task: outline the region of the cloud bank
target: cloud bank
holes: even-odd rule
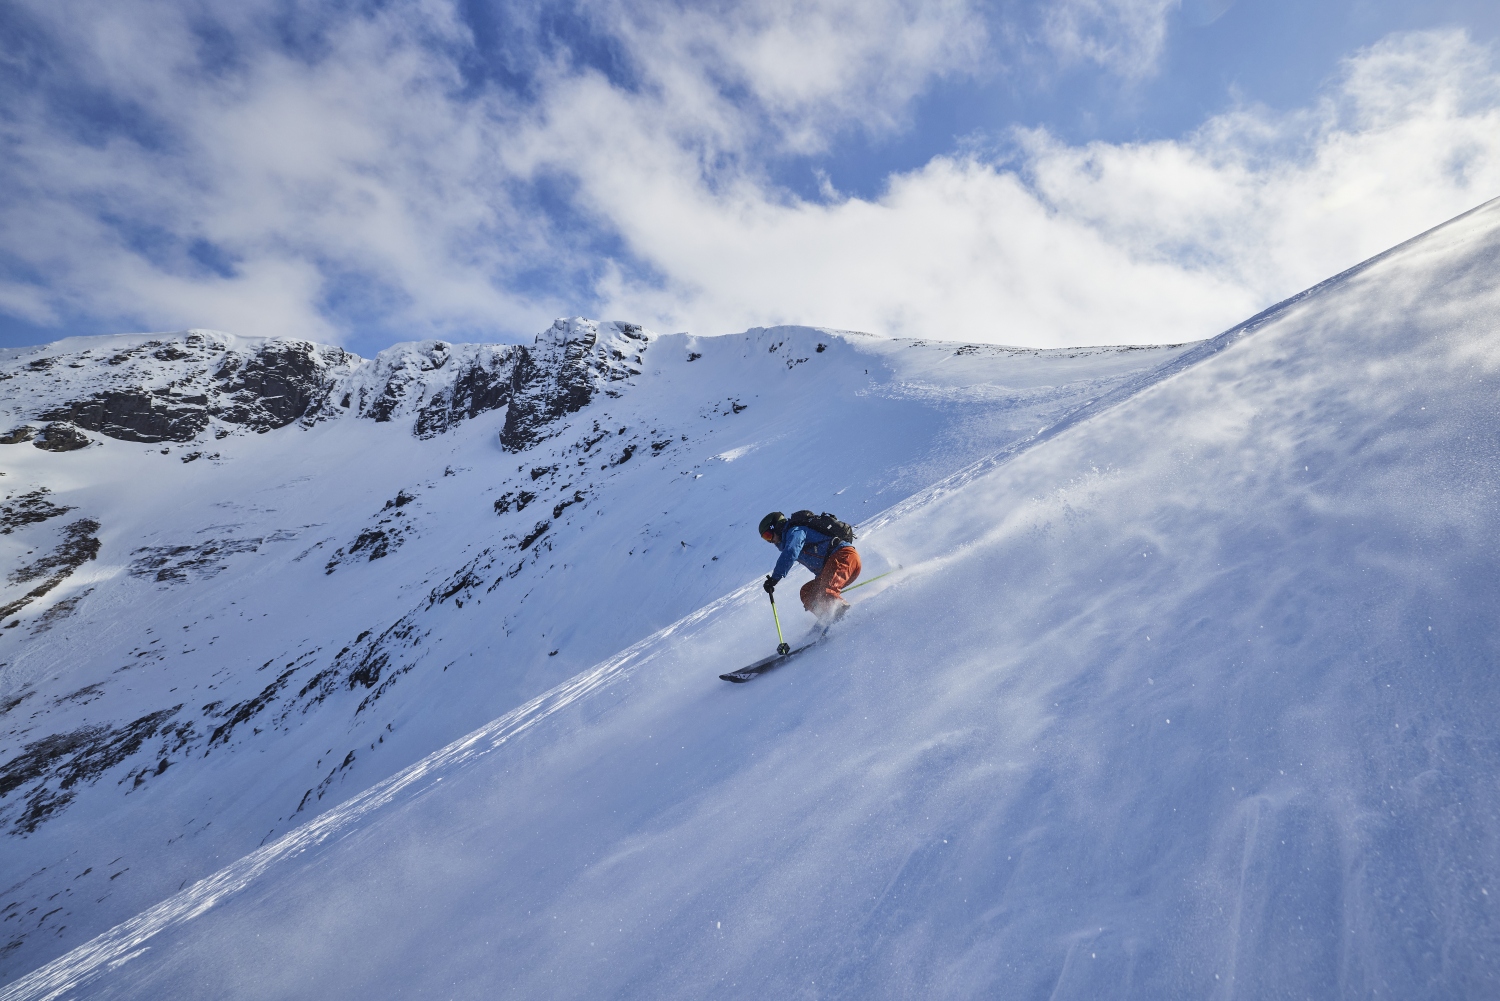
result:
[[[816,323],[904,336],[952,337],[1041,346],[1182,341],[1210,335],[1266,305],[1500,193],[1500,75],[1492,52],[1458,31],[1398,34],[1350,57],[1317,104],[1289,113],[1241,106],[1172,141],[1072,146],[1043,128],[977,138],[890,179],[878,197],[797,196],[772,180],[779,158],[818,155],[850,137],[898,136],[933,85],[992,72],[1004,26],[963,0],[644,5],[593,0],[484,25],[443,0],[420,0],[340,9],[267,3],[157,5],[121,0],[60,6],[19,0],[1,25],[16,42],[1,67],[8,95],[0,119],[0,311],[63,334],[208,325],[244,334],[308,336],[370,349],[399,338],[522,338],[561,314],[604,315],[712,335],[772,322]],[[1058,62],[1090,60],[1127,82],[1154,71],[1174,3],[1072,0],[1050,7],[1041,42]]]

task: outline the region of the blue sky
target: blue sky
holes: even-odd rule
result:
[[[1042,346],[1199,338],[1500,192],[1500,4],[1474,2],[1127,0],[980,3],[975,0],[815,0],[688,4],[587,0],[558,3],[237,1],[164,4],[134,0],[14,0],[0,9],[0,343],[19,346],[73,335],[200,327],[339,342],[366,355],[400,339],[524,340],[559,315],[589,315],[711,335],[775,321]]]

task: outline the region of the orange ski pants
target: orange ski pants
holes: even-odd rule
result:
[[[799,593],[802,603],[808,611],[821,618],[833,611],[836,607],[848,604],[841,596],[841,590],[857,578],[862,570],[860,557],[854,547],[845,545],[835,550],[825,562],[821,571],[815,578],[802,586]]]

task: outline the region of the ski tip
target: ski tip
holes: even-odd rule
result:
[[[719,679],[735,683],[744,683],[751,679],[745,677],[741,677],[734,674],[721,674]]]

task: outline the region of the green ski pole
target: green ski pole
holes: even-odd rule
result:
[[[784,656],[790,653],[790,646],[785,642],[779,622],[779,618],[773,593],[768,592],[778,635],[779,643],[777,649],[778,654]]]

